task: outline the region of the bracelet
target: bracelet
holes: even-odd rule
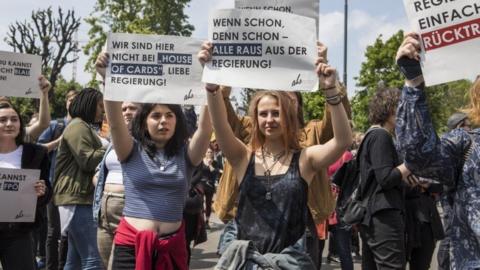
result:
[[[326,97],[326,101],[330,101],[338,99],[342,97],[340,93],[339,93],[335,94],[336,95]]]
[[[341,103],[342,101],[342,96],[340,93],[333,96],[327,97],[326,98],[326,102],[331,105],[337,105]]]
[[[326,88],[321,90],[325,92],[331,90],[336,89],[336,86],[331,86],[333,87]]]
[[[342,99],[337,100],[336,102],[328,101],[327,102],[329,105],[334,106],[338,105],[338,104],[342,103]]]

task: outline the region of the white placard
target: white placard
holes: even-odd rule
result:
[[[480,2],[476,0],[444,1],[419,0],[404,0],[406,11],[413,29],[421,35],[422,47],[422,68],[425,79],[426,85],[434,85],[460,79],[469,79],[473,78],[480,73]]]
[[[265,10],[250,10],[231,9],[227,10],[218,10],[212,13],[209,19],[209,38],[213,44],[213,57],[205,66],[202,79],[205,82],[236,87],[292,91],[312,91],[318,80],[315,71],[315,61],[317,56],[315,26],[315,20],[302,16]]]
[[[117,33],[110,33],[108,37],[107,50],[110,55],[110,64],[106,74],[105,91],[105,100],[128,101],[146,103],[163,103],[204,105],[206,101],[204,86],[201,80],[202,67],[196,58],[196,55],[200,49],[202,41],[187,37],[173,36],[149,35]]]
[[[37,199],[37,196],[34,187],[35,182],[40,178],[40,170],[20,169],[14,169],[0,168],[0,206],[0,222],[34,222]]]
[[[255,0],[235,0],[235,8],[244,9],[269,10],[291,13],[312,18],[315,19],[318,33],[319,9],[319,0],[261,0],[263,1]]]
[[[0,51],[0,95],[5,96],[19,97],[36,98],[40,98],[40,94],[38,78],[41,74],[41,57],[36,55],[24,54]]]

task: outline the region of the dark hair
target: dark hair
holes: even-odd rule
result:
[[[176,116],[176,124],[174,134],[166,144],[164,150],[167,157],[174,157],[186,143],[188,138],[185,116],[180,105],[168,104],[156,104],[148,103],[142,105],[132,121],[132,135],[145,149],[149,157],[153,159],[157,151],[156,143],[152,140],[147,128],[146,121],[149,114],[157,105],[163,105],[168,107]]]
[[[395,88],[384,88],[382,89],[378,89],[377,91],[371,100],[369,104],[369,118],[370,124],[376,124],[383,125],[388,119],[392,114],[395,114],[400,95],[400,90]]]
[[[95,124],[95,120],[97,105],[97,103],[103,99],[103,94],[99,91],[95,89],[91,88],[85,88],[80,91],[75,97],[67,110],[72,118],[80,117],[84,121],[90,124]]]
[[[18,110],[9,103],[5,102],[0,102],[0,109],[4,109],[9,108],[13,109],[16,113],[18,117],[20,122],[20,126],[19,133],[15,139],[16,145],[22,145],[24,144],[25,130],[25,125],[23,119],[20,114]]]

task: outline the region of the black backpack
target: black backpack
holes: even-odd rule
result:
[[[359,159],[363,148],[363,143],[370,132],[380,128],[378,127],[371,127],[365,134],[364,138],[358,149],[356,157],[343,165],[334,176],[333,183],[336,181],[343,184],[340,185],[341,191],[340,198],[340,202],[337,201],[337,214],[342,222],[349,225],[353,225],[361,223],[366,213],[368,200],[374,192],[371,188],[372,184],[365,183],[362,185],[361,180]],[[368,182],[368,179],[364,180]]]
[[[357,160],[358,155],[349,161],[344,163],[335,173],[332,177],[332,183],[336,185],[340,188],[340,192],[337,199],[337,215],[342,218],[345,204],[352,195],[356,188],[358,187],[360,176],[359,168]]]

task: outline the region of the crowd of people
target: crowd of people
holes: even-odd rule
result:
[[[424,83],[419,61],[420,45],[417,34],[407,34],[398,51],[396,61],[405,78],[404,89],[382,88],[369,100],[369,129],[364,133],[352,132],[349,101],[334,68],[328,65],[326,47],[319,43],[315,69],[319,81],[318,88],[325,96],[324,119],[304,122],[302,95],[297,92],[258,90],[251,101],[249,115],[242,117],[236,115],[229,101],[231,86],[206,84],[207,106],[203,106],[198,117],[192,108],[172,104],[120,102],[104,100],[101,91],[91,88],[69,91],[65,97],[67,116],[51,121],[48,99],[50,84],[44,77],[39,77],[40,105],[38,114],[27,127],[24,118],[6,97],[0,100],[0,168],[40,169],[40,179],[33,184],[37,199],[35,222],[0,222],[0,262],[4,270],[22,269],[189,269],[191,246],[207,240],[212,211],[226,224],[218,246],[219,259],[215,269],[321,269],[325,241],[330,233],[328,262],[338,259],[342,269],[353,270],[352,252],[365,269],[429,269],[439,240],[438,269],[480,270],[480,186],[478,177],[480,133],[470,126],[480,123],[480,79],[476,80],[470,90],[470,105],[462,112],[454,113],[447,123],[449,130],[440,139],[434,129],[425,100]],[[111,56],[105,52],[100,54],[96,62],[97,71],[104,80]],[[198,59],[203,66],[212,59],[212,43],[205,41],[198,54]],[[351,204],[357,201],[362,208],[360,220],[351,223]],[[106,122],[109,128],[107,137],[101,130]],[[443,208],[442,222],[436,202]]]

